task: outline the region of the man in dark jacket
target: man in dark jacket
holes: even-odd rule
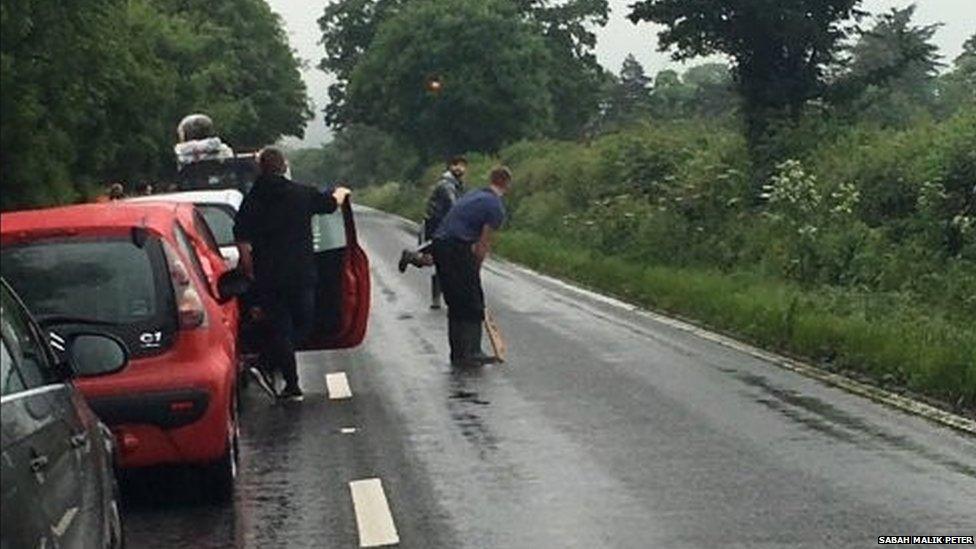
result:
[[[262,356],[268,368],[282,372],[286,385],[279,397],[291,400],[302,400],[302,393],[298,381],[295,348],[307,335],[313,319],[316,279],[311,228],[311,220],[314,215],[334,212],[345,201],[350,192],[346,187],[338,187],[332,193],[324,194],[313,188],[292,182],[284,176],[287,166],[284,154],[278,148],[266,147],[257,155],[260,175],[243,201],[235,220],[234,232],[240,252],[241,268],[254,279],[253,293],[268,329],[267,341],[262,342]]]
[[[462,180],[467,170],[467,160],[462,156],[457,156],[450,159],[447,166],[447,170],[441,176],[428,199],[422,233],[422,244],[432,240],[437,229],[453,205],[464,193],[464,185]],[[405,272],[407,265],[413,265],[417,267],[428,267],[433,265],[433,259],[429,251],[429,246],[425,246],[418,250],[403,249],[398,267],[401,272]],[[431,309],[439,309],[441,292],[436,273],[431,278]]]
[[[506,213],[501,197],[509,190],[512,177],[510,170],[503,165],[492,170],[488,187],[469,192],[455,203],[434,234],[433,255],[439,280],[443,286],[444,295],[448,308],[448,329],[451,364],[457,366],[473,366],[493,362],[492,358],[481,351],[482,325],[485,315],[485,302],[480,276],[481,265],[489,253],[492,234],[502,226]]]

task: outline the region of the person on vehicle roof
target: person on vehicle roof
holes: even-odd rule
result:
[[[443,287],[444,296],[448,309],[448,331],[451,364],[455,366],[475,366],[494,362],[494,358],[484,354],[481,349],[482,326],[485,316],[485,303],[480,274],[481,267],[490,250],[492,234],[501,227],[506,215],[502,198],[510,188],[512,177],[511,171],[506,166],[498,166],[490,172],[490,186],[469,192],[457,201],[447,214],[434,234],[432,250],[438,278]]]
[[[426,212],[422,232],[422,244],[433,240],[434,234],[453,205],[465,192],[463,180],[467,170],[467,159],[462,156],[455,156],[448,161],[446,170],[435,185],[427,201]],[[413,265],[419,268],[432,266],[434,262],[428,245],[417,250],[403,249],[398,265],[400,272],[405,272],[408,265]],[[440,309],[441,289],[436,273],[431,278],[431,309]]]
[[[274,386],[268,378],[268,370],[282,372],[286,388],[277,396],[290,400],[301,400],[303,395],[299,385],[295,349],[309,333],[314,312],[316,273],[314,262],[311,222],[313,215],[333,212],[344,203],[351,191],[345,187],[337,187],[331,192],[322,193],[311,187],[296,183],[286,178],[287,164],[283,151],[275,147],[266,147],[259,152],[257,160],[260,174],[243,201],[235,219],[234,233],[240,253],[240,266],[254,281],[254,297],[270,332],[262,346],[262,357],[266,370],[259,373],[258,381],[274,394]]]

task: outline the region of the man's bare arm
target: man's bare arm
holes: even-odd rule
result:
[[[490,252],[492,239],[494,231],[491,226],[486,224],[483,228],[479,240],[472,246],[472,250],[478,261],[479,265],[484,262],[484,261]]]

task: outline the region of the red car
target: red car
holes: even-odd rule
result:
[[[98,324],[127,343],[132,357],[128,365],[118,373],[96,378],[78,378],[77,385],[91,406],[116,435],[120,467],[132,468],[166,464],[193,464],[206,466],[204,480],[211,485],[207,493],[220,499],[231,495],[237,470],[238,431],[237,408],[238,353],[236,340],[238,317],[236,304],[219,296],[218,285],[226,267],[204,219],[191,204],[161,203],[137,204],[115,203],[83,205],[3,214],[0,222],[2,273],[49,332],[54,347],[80,327]]]

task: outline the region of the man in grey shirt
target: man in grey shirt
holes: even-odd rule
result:
[[[435,233],[455,202],[464,194],[464,187],[463,178],[467,170],[467,159],[462,156],[455,156],[448,161],[447,168],[435,185],[427,203],[426,213],[423,225],[421,244],[428,243],[433,239]],[[408,265],[413,265],[419,268],[433,266],[433,259],[430,253],[428,244],[417,250],[406,249],[402,251],[398,267],[401,272],[405,272]],[[436,273],[431,278],[431,309],[440,309],[441,290]]]

